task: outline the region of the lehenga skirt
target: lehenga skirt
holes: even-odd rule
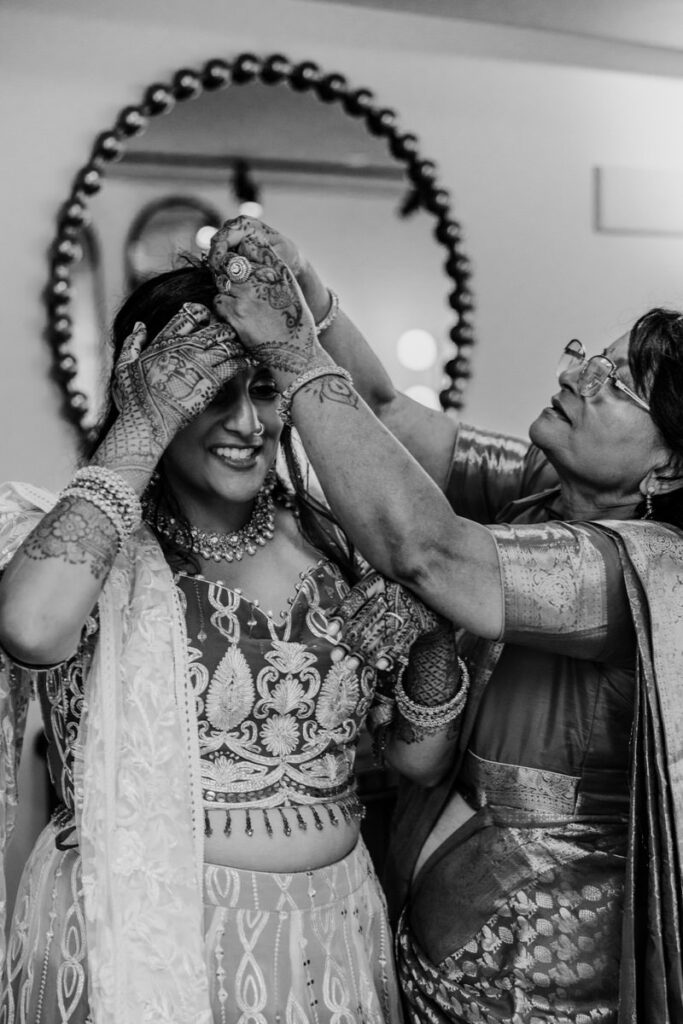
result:
[[[204,876],[205,957],[214,1024],[400,1024],[402,1017],[384,897],[365,846],[362,841],[341,861],[320,869],[289,874],[273,874],[206,864]],[[9,939],[7,963],[8,986],[2,994],[0,1024],[93,1024],[88,1003],[86,940],[81,888],[80,854],[77,848],[57,850],[54,826],[48,825],[41,835],[22,875]]]

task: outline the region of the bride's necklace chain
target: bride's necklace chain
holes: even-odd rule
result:
[[[233,562],[241,560],[245,554],[253,555],[274,536],[275,526],[275,505],[271,494],[263,490],[257,495],[250,519],[243,527],[236,531],[227,533],[202,530],[191,524],[186,525],[164,512],[157,505],[150,518],[151,524],[158,533],[184,550],[200,556],[205,560]]]

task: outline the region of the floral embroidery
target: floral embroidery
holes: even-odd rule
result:
[[[231,646],[220,662],[214,674],[206,699],[206,714],[213,727],[221,731],[227,731],[236,727],[247,717],[253,704],[254,690],[251,672],[244,656],[237,647]]]
[[[189,639],[190,673],[196,699],[202,780],[212,806],[278,806],[291,799],[298,803],[315,803],[345,796],[353,790],[353,766],[357,737],[374,692],[374,671],[366,666],[359,667],[348,657],[332,662],[334,643],[329,631],[328,614],[349,590],[337,568],[327,564],[315,567],[304,579],[288,614],[280,623],[260,611],[240,594],[221,584],[179,575]]]
[[[285,756],[291,753],[295,748],[299,739],[299,731],[296,721],[289,715],[276,715],[266,721],[261,731],[261,737],[264,744],[271,753],[277,756]]]

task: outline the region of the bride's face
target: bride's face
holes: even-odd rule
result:
[[[276,409],[277,392],[273,378],[267,368],[257,367],[242,371],[226,383],[208,407],[187,426],[176,435],[164,454],[164,467],[167,481],[185,508],[226,506],[232,504],[240,506],[253,501],[264,482],[267,473],[275,461],[282,423]]]

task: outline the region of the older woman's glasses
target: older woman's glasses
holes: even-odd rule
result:
[[[612,360],[604,355],[596,355],[587,360],[582,343],[576,339],[572,339],[566,346],[559,361],[557,372],[558,377],[565,373],[578,370],[577,385],[578,393],[583,397],[594,397],[608,381],[615,387],[626,395],[645,411],[650,413],[650,406],[632,390],[617,376],[616,367]]]

